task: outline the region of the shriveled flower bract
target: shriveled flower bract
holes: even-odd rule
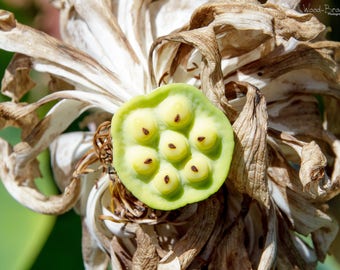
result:
[[[7,141],[0,140],[0,176],[9,193],[22,204],[41,213],[60,214],[74,207],[83,218],[83,256],[85,267],[103,269],[109,264],[115,269],[197,269],[205,267],[212,269],[315,269],[317,261],[324,259],[338,231],[338,226],[327,210],[327,202],[339,193],[339,128],[336,112],[339,101],[339,74],[340,44],[324,39],[326,28],[312,15],[298,12],[298,1],[268,1],[264,5],[254,1],[119,1],[89,1],[55,0],[54,4],[60,9],[62,42],[17,22],[12,13],[0,11],[0,48],[16,53],[8,67],[2,82],[2,93],[11,99],[0,104],[0,127],[15,126],[22,130],[22,141],[13,147]],[[233,124],[235,147],[230,173],[223,187],[208,199],[170,212],[151,209],[135,198],[122,184],[115,170],[108,122],[119,107],[134,96],[148,93],[158,86],[175,82],[188,83],[199,88],[215,106],[222,110]],[[63,192],[59,195],[45,196],[36,189],[34,179],[40,175],[36,156],[49,146],[55,180]],[[21,101],[23,96],[35,86],[29,75],[31,70],[50,74],[49,94],[30,104]],[[62,133],[86,110],[87,115],[81,124],[90,131]],[[41,120],[36,113],[37,109],[53,101],[51,108]],[[322,115],[319,108],[320,99],[325,101]]]

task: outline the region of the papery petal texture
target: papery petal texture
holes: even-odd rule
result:
[[[38,212],[50,214],[61,214],[73,207],[82,218],[84,266],[88,269],[104,269],[109,265],[114,269],[314,269],[319,261],[324,260],[338,231],[338,225],[327,208],[328,201],[340,193],[340,153],[338,108],[340,97],[340,77],[339,68],[340,42],[325,40],[326,28],[314,15],[300,12],[298,0],[270,0],[262,4],[257,1],[188,1],[165,1],[55,0],[51,2],[60,10],[60,29],[62,41],[15,21],[13,13],[0,10],[0,48],[15,53],[2,81],[2,93],[9,98],[0,104],[0,128],[14,126],[21,129],[21,142],[13,146],[0,138],[0,177],[8,191],[22,204]],[[169,83],[185,83],[193,85],[205,94],[209,100],[229,118],[234,131],[235,147],[229,175],[219,191],[206,200],[171,211],[154,210],[135,198],[124,186],[115,169],[110,130],[110,120],[120,106],[135,96],[149,93],[158,87]],[[40,175],[37,156],[46,149],[50,150],[53,174],[62,194],[46,196],[35,186],[34,179]],[[46,91],[44,96],[31,100],[26,97],[41,84]],[[49,82],[32,80],[32,73],[44,74]],[[40,115],[40,110],[45,108],[47,113]]]

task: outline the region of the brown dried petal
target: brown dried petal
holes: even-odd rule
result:
[[[52,142],[49,147],[51,159],[51,164],[53,168],[54,177],[57,184],[61,189],[65,188],[68,185],[72,178],[75,167],[78,161],[79,161],[86,151],[90,149],[92,145],[93,134],[86,133],[80,132],[72,132],[60,135]]]
[[[124,246],[125,245],[120,242],[124,242],[124,239],[120,239],[115,236],[112,239],[110,247],[110,253],[112,269],[116,269],[116,268],[120,270],[125,269],[132,269],[132,264],[131,259],[132,261],[132,255],[126,250]]]
[[[157,269],[158,261],[159,259],[156,251],[156,247],[154,246],[150,236],[143,230],[143,225],[136,230],[136,234],[137,248],[133,256],[132,261],[132,268],[136,270],[152,270]]]
[[[22,169],[21,174],[18,174],[15,169],[16,164],[15,160],[16,153],[13,153],[11,148],[8,143],[1,139],[0,140],[0,148],[1,152],[0,159],[0,177],[5,187],[12,196],[23,205],[37,212],[48,214],[62,214],[72,208],[78,199],[80,192],[80,183],[78,180],[74,180],[65,188],[64,192],[60,195],[46,196],[41,193],[37,189],[33,184],[34,178],[39,176],[35,174],[38,170],[38,164],[35,160],[25,163],[25,165]]]
[[[326,28],[316,17],[309,13],[303,13],[292,10],[285,7],[275,5],[268,3],[263,5],[265,9],[265,12],[267,12],[273,16],[276,35],[287,40],[292,37],[298,40],[304,41],[311,40],[315,39],[322,35]],[[293,0],[291,1],[297,2]]]
[[[291,164],[298,164],[300,160],[299,154],[302,146],[300,142],[292,136],[282,133],[277,137],[275,134],[273,137],[273,131],[271,131],[272,137],[268,148],[269,150],[269,156],[268,175],[277,185],[290,188],[297,192],[301,192],[303,196],[303,187],[298,175],[298,171],[291,166]],[[284,155],[282,149],[289,148],[285,144],[286,144],[293,149],[286,150]],[[280,138],[274,141],[273,138]]]
[[[340,141],[331,133],[327,131],[325,131],[323,135],[324,135],[324,140],[328,143],[331,148],[334,155],[334,160],[333,164],[331,164],[333,171],[332,171],[330,179],[328,179],[327,183],[324,183],[325,194],[321,197],[321,201],[327,201],[331,199],[340,193]]]
[[[326,104],[324,110],[325,124],[328,130],[333,133],[333,134],[339,138],[340,138],[340,118],[338,115],[339,110],[340,106],[340,101],[330,97],[323,97],[324,104]]]
[[[112,4],[110,1],[97,1],[89,0],[84,2],[74,1],[70,1],[66,4],[62,5],[61,14],[61,30],[64,40],[76,47],[87,53],[96,59],[100,60],[101,64],[113,72],[119,75],[120,80],[124,82],[128,85],[135,80],[141,85],[140,76],[132,76],[132,74],[143,73],[140,56],[133,49],[122,28],[119,26],[117,18],[113,12],[111,12]],[[120,66],[128,65],[131,69],[121,72]],[[102,34],[97,30],[101,28],[105,35]],[[111,50],[113,46],[116,50]],[[131,79],[127,82],[127,78]]]
[[[239,13],[248,14],[261,13],[265,16],[270,15],[273,21],[272,26],[276,29],[273,29],[276,35],[287,40],[291,37],[300,40],[311,40],[317,37],[325,30],[325,26],[321,23],[311,14],[306,14],[294,11],[281,6],[269,3],[260,6],[256,1],[251,2],[249,1],[230,1],[224,1],[220,3],[207,4],[205,8],[211,13],[206,13],[205,18],[201,19],[201,25],[204,26],[212,21],[212,15],[219,15],[223,13],[235,13],[236,17]],[[242,23],[246,22],[249,18],[245,17],[242,19],[237,20],[240,25],[239,30],[243,26]],[[255,22],[251,29],[258,27]]]
[[[197,8],[190,21],[190,29],[195,29],[209,25],[213,26],[222,57],[232,58],[249,52],[274,35],[272,27],[272,17],[264,12],[259,6],[249,2],[241,1],[224,1],[224,3],[214,4],[207,4]]]
[[[263,252],[261,252],[261,256],[260,257],[258,266],[257,270],[262,270],[271,269],[276,262],[276,257],[278,246],[277,248],[278,227],[277,229],[278,224],[277,223],[276,208],[271,200],[270,210],[266,211],[267,226],[265,226],[266,228],[266,236],[264,242],[263,250],[260,249],[262,249],[261,242],[261,238],[259,238],[257,242],[258,244],[258,249]],[[261,235],[257,235],[258,237],[262,237]]]
[[[243,269],[247,270],[253,269],[250,261],[248,255],[248,253],[244,245],[245,240],[244,225],[242,219],[238,219],[225,237],[221,239],[216,250],[215,256],[211,262],[209,269]]]
[[[261,79],[262,80],[269,78],[274,79],[278,78],[283,83],[287,84],[290,82],[292,89],[286,89],[289,90],[299,90],[298,88],[304,89],[300,86],[305,84],[307,89],[303,91],[313,90],[313,88],[318,89],[327,90],[322,88],[322,84],[313,86],[305,77],[305,76],[312,77],[313,80],[320,81],[328,81],[333,84],[338,80],[337,76],[337,64],[334,59],[335,51],[338,50],[340,45],[334,42],[324,42],[309,43],[292,41],[285,51],[283,47],[279,47],[271,53],[255,62],[241,68],[241,71],[245,74],[251,75]],[[303,80],[295,75],[286,81],[282,81],[279,77],[293,71],[303,70],[305,73]],[[295,81],[296,85],[291,82]],[[278,84],[277,80],[275,83]]]
[[[1,90],[4,95],[11,97],[14,102],[18,102],[27,92],[35,86],[35,83],[31,79],[29,75],[31,68],[31,63],[30,58],[24,55],[19,54],[15,54],[7,68],[5,72],[4,76],[2,80]]]
[[[314,245],[317,250],[318,259],[323,260],[338,231],[338,226],[334,220],[316,205],[311,204],[309,200],[303,197],[298,193],[288,188],[276,186],[273,182],[272,187],[272,192],[274,201],[280,209],[291,222],[290,226],[297,232],[306,236],[312,233],[313,237]]]
[[[16,163],[15,165],[16,169],[15,173],[19,175],[26,174],[24,173],[19,173],[20,168],[21,168],[30,160],[36,157],[40,152],[48,147],[54,138],[61,134],[69,125],[88,105],[81,102],[76,101],[72,100],[63,100],[54,106],[54,110],[34,127],[29,135],[25,138],[25,145],[18,150],[15,151],[17,152],[16,159]]]
[[[277,263],[277,267],[279,270],[292,269],[302,269],[311,270],[315,269],[317,259],[313,251],[309,246],[300,239],[300,245],[304,246],[304,250],[303,255],[299,251],[297,245],[293,242],[298,236],[293,233],[289,228],[285,222],[281,217],[278,222],[278,238],[277,245],[278,243]]]
[[[51,77],[49,83],[48,82],[48,87],[51,92],[53,92],[61,90],[69,90],[74,89],[74,86],[71,84],[62,79],[52,75],[49,77]]]
[[[312,233],[312,238],[316,253],[320,261],[324,261],[327,255],[331,245],[335,239],[339,231],[339,226],[336,220],[335,221],[334,219],[329,221],[329,223],[325,226]]]
[[[4,10],[0,10],[0,30],[3,31],[9,31],[16,26],[16,22],[13,14],[8,12]]]
[[[32,68],[42,72],[46,72],[62,78],[75,85],[80,85],[87,89],[91,89],[91,92],[106,94],[108,98],[113,99],[119,102],[125,101],[131,97],[130,90],[124,89],[120,80],[116,75],[101,65],[97,61],[81,51],[47,35],[34,29],[16,22],[13,27],[4,31],[0,29],[0,48],[8,51],[12,51],[23,54],[31,57]],[[0,21],[0,25],[7,22],[8,17],[13,17],[12,14],[6,11],[1,11]]]
[[[330,133],[326,131],[311,130],[311,132],[307,133],[308,136],[323,133],[321,139],[325,141],[331,148],[335,157],[333,165],[329,164],[323,152],[327,147],[320,148],[322,144],[318,145],[313,141],[309,143],[299,140],[295,137],[284,132],[279,133],[271,130],[270,133],[277,143],[271,142],[273,159],[272,157],[270,166],[269,164],[268,172],[271,177],[278,185],[288,187],[307,199],[319,203],[328,201],[335,196],[340,193],[340,162],[339,158],[340,148],[340,142]],[[326,174],[326,167],[332,166],[331,178]],[[312,181],[313,177],[320,177],[319,181]],[[300,166],[300,170],[296,170],[297,166]],[[291,165],[295,163],[295,168]]]
[[[265,3],[270,3],[283,6],[287,8],[288,7],[292,9],[296,9],[298,6],[300,2],[300,0],[269,0]]]
[[[314,199],[321,195],[319,190],[321,187],[321,192],[328,176],[326,175],[325,168],[327,164],[327,160],[318,145],[313,141],[306,145],[302,148],[300,169],[299,172],[300,179],[303,185],[304,191],[309,193]]]
[[[302,136],[309,139],[306,140],[317,139],[321,139],[323,132],[321,117],[316,98],[312,96],[302,95],[295,95],[290,98],[282,101],[277,102],[268,106],[268,113],[270,121],[268,126],[277,130],[282,131],[294,136]]]
[[[27,111],[25,115],[21,117],[18,117],[18,111],[22,111],[25,110],[25,104],[8,102],[3,102],[1,103],[0,104],[0,129],[10,126],[20,127],[22,131],[22,137],[26,137],[31,131],[33,127],[37,124],[39,120],[37,114],[34,112]]]
[[[267,164],[267,148],[266,144],[267,134],[267,117],[265,100],[259,91],[249,84],[248,88],[247,101],[241,113],[233,125],[233,127],[235,134],[235,148],[231,167],[228,178],[239,192],[245,193],[267,206],[269,205],[269,196],[266,172]]]
[[[220,203],[217,197],[215,195],[200,203],[198,209],[197,213],[194,217],[190,222],[191,225],[190,228],[182,238],[174,245],[173,250],[179,259],[181,265],[181,269],[186,269],[199,253],[204,246],[208,240],[213,230],[220,211]]]
[[[92,134],[83,132],[69,132],[71,133],[62,134],[51,143],[49,148],[51,160],[51,164],[53,171],[54,180],[61,191],[64,190],[70,183],[74,177],[80,177],[82,184],[82,195],[74,207],[74,210],[81,215],[85,215],[86,211],[86,204],[89,193],[94,184],[100,177],[102,173],[99,169],[98,171],[99,163],[96,156],[95,164],[88,170],[93,168],[94,172],[90,174],[86,174],[82,172],[75,171],[76,165],[87,150],[89,150],[92,145]]]
[[[108,255],[99,248],[95,240],[91,236],[88,230],[85,220],[83,220],[82,223],[82,255],[84,263],[86,269],[106,269],[108,265],[110,259]]]
[[[213,27],[211,27],[196,29],[189,31],[176,32],[166,36],[158,38],[153,44],[150,50],[149,61],[150,76],[153,83],[156,87],[158,79],[156,79],[155,70],[158,70],[153,67],[153,54],[157,46],[158,46],[165,41],[171,42],[173,49],[178,47],[172,44],[173,42],[177,43],[181,43],[181,49],[175,59],[186,59],[185,54],[191,47],[198,49],[203,58],[199,75],[201,79],[201,83],[200,87],[209,100],[218,107],[225,111],[225,112],[230,119],[234,119],[235,115],[235,111],[225,102],[224,90],[223,77],[220,65],[220,55],[218,49],[218,45],[216,41]],[[171,63],[170,70],[163,72],[172,75],[172,70],[177,69],[178,65],[182,63],[175,61]],[[222,104],[225,104],[224,108],[222,108]]]

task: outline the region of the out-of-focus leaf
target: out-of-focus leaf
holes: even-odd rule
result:
[[[14,200],[7,192],[2,184],[0,184],[0,211],[2,215],[0,223],[0,237],[1,241],[0,248],[0,260],[2,269],[14,270],[29,269],[35,260],[48,237],[55,222],[55,217],[36,213],[24,207]],[[46,151],[39,156],[40,167],[43,177],[42,179],[37,179],[37,184],[45,194],[50,194],[55,193],[56,189],[51,180],[51,175],[49,169],[49,159]],[[13,144],[19,141],[20,135],[20,130],[15,128],[7,128],[0,131],[0,137],[4,138]]]
[[[331,270],[340,269],[340,265],[333,256],[328,256],[325,261],[324,263],[319,263],[317,267],[317,270]]]

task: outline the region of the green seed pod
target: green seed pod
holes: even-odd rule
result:
[[[122,106],[113,116],[111,130],[113,149],[113,164],[121,181],[132,194],[151,208],[163,210],[172,210],[207,198],[218,190],[227,178],[232,157],[234,144],[232,127],[223,112],[212,105],[202,92],[192,86],[184,84],[172,84],[158,88],[148,95],[136,97]]]

